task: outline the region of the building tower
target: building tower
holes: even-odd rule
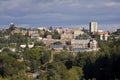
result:
[[[90,21],[89,26],[90,33],[95,33],[99,30],[97,29],[98,27],[98,23],[96,22],[91,22]]]

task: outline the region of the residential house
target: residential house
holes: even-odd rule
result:
[[[109,32],[99,31],[98,32],[99,37],[100,35],[100,40],[106,40],[107,41],[109,36]]]
[[[44,31],[40,31],[40,36],[43,37],[44,37],[45,32]]]
[[[28,34],[27,33],[27,30],[21,30],[21,34],[24,35]]]
[[[77,36],[81,35],[85,34],[84,33],[82,30],[78,29],[79,30],[74,30],[74,40]]]
[[[60,34],[62,34],[64,32],[62,28],[60,27],[55,30]]]
[[[89,40],[89,42],[88,47],[92,49],[97,49],[98,48],[98,44],[96,40],[94,39],[93,39]]]
[[[56,41],[52,39],[43,38],[41,41],[45,44],[47,45],[45,46],[48,46],[54,43]]]
[[[45,27],[38,27],[40,28],[36,28],[42,31],[44,28]]]
[[[29,30],[31,31],[28,31],[29,36],[32,36],[34,34],[38,34],[38,31],[34,30]]]
[[[71,29],[66,29],[64,32],[64,33],[69,34],[73,34],[75,32]]]
[[[52,39],[52,35],[47,35],[47,39],[49,40]]]
[[[33,39],[39,39],[40,35],[36,33],[34,34],[32,34],[31,37]]]
[[[20,28],[14,28],[16,29],[12,31],[11,34],[21,33],[19,32],[21,32]]]
[[[72,40],[73,38],[73,34],[69,34],[63,33],[65,34],[61,34],[61,39],[64,40],[62,39]]]

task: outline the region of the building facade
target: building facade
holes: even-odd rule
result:
[[[73,40],[75,39],[71,40],[71,44],[72,48],[88,48],[88,46],[89,40]]]
[[[64,40],[62,39],[72,40],[73,38],[73,34],[61,34],[61,39]]]
[[[74,38],[75,38],[80,35],[83,35],[85,33],[83,31],[78,29],[79,30],[74,30]]]
[[[98,31],[98,23],[96,22],[91,22],[90,21],[89,26],[90,33],[94,32],[94,33]]]

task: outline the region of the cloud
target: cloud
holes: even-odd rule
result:
[[[2,25],[7,24],[11,21],[15,22],[18,24],[37,24],[50,25],[61,24],[65,25],[70,24],[86,24],[90,22],[91,20],[95,20],[101,23],[119,23],[120,19],[119,15],[120,13],[119,9],[120,5],[120,1],[118,0],[0,0],[0,20]]]
[[[118,2],[110,2],[103,4],[107,7],[120,7],[120,3]]]

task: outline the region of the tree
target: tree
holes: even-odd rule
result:
[[[65,63],[65,65],[67,69],[71,69],[73,65],[73,64],[72,60],[68,59]]]
[[[5,78],[8,77],[13,77],[17,75],[18,75],[19,72],[23,70],[24,70],[23,62],[19,62],[18,63],[17,58],[15,58],[12,54],[14,53],[10,52],[9,53],[7,52],[2,52],[0,55],[0,67],[1,65],[0,70],[0,75]],[[15,55],[17,55],[16,53]]]
[[[44,34],[43,38],[47,38],[47,35],[52,35],[52,33],[47,31],[45,31]]]
[[[60,39],[60,35],[55,29],[53,36],[52,34],[53,39]]]
[[[60,62],[54,62],[47,65],[47,79],[50,80],[66,80],[65,76],[66,74],[66,68],[64,64]]]
[[[16,29],[14,28],[16,28],[14,24],[10,24],[9,30],[12,31]]]
[[[52,43],[55,45],[59,45],[63,44],[59,41],[54,42],[56,43]]]
[[[38,48],[40,47],[34,47],[36,48],[28,49],[29,48],[25,49],[25,51],[23,53],[23,58],[24,56],[26,66],[30,67],[30,71],[29,69],[30,72],[35,72],[39,67],[40,65],[41,67],[41,61],[40,60],[42,55],[41,51],[42,50]]]
[[[80,76],[81,78],[83,76],[82,69],[83,68],[77,67],[74,66],[74,67],[68,70],[67,71],[65,76],[67,77],[64,79],[71,80],[80,80]]]
[[[83,70],[84,77],[86,80],[91,79],[91,80],[97,76],[95,76],[96,74],[96,69],[95,64],[91,62],[88,62],[84,65]]]
[[[40,60],[41,62],[41,64],[45,64],[47,61],[48,63],[51,57],[51,53],[44,52],[41,56]]]
[[[35,46],[45,46],[45,44],[41,41],[37,41],[33,44],[35,44]]]

